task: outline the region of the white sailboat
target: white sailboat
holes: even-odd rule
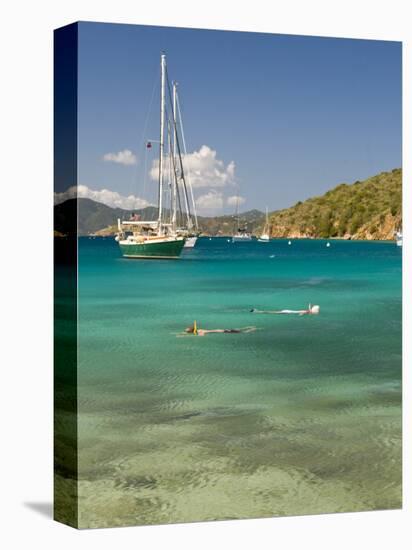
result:
[[[189,233],[189,228],[193,227],[189,200],[177,127],[177,95],[175,89],[173,100],[170,96],[170,89],[166,66],[166,56],[162,53],[161,58],[160,118],[159,161],[158,215],[156,220],[144,221],[137,219],[132,219],[124,221],[118,220],[118,232],[116,239],[124,257],[145,259],[154,258],[179,258]],[[186,221],[183,227],[178,227],[178,202],[181,206],[180,194],[183,194],[186,211]],[[166,118],[166,88],[169,93],[169,103],[173,103],[172,108],[172,120]],[[151,148],[156,141],[147,141],[147,148]],[[169,208],[165,202],[170,201]]]
[[[232,236],[232,243],[239,242],[247,241],[251,241],[252,240],[252,236],[250,232],[248,232],[246,227],[240,227],[239,210],[239,196],[237,196],[236,205],[236,213],[235,213],[237,225],[237,230]]]
[[[397,230],[395,233],[396,245],[400,247],[404,246],[403,245],[403,235],[402,230]]]
[[[260,242],[269,242],[270,240],[270,229],[269,224],[268,209],[266,206],[266,222],[263,231],[258,240]]]
[[[232,236],[232,242],[252,241],[252,235],[248,232],[246,228],[238,228],[237,233]]]

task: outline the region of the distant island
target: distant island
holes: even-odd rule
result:
[[[402,170],[398,168],[388,172],[383,172],[373,177],[350,184],[342,183],[319,197],[314,197],[298,203],[291,207],[270,213],[270,236],[276,238],[332,238],[376,240],[393,240],[395,230],[402,226]],[[129,219],[132,211],[110,207],[87,198],[78,198],[78,235],[114,235],[117,230],[117,218]],[[215,236],[232,234],[238,224],[234,214],[211,217],[198,216],[199,226],[202,234]],[[70,199],[55,206],[55,236],[68,234],[68,221],[75,213],[75,199]],[[258,210],[250,210],[239,215],[239,224],[246,227],[254,234],[259,234],[264,226],[265,214]],[[153,207],[133,211],[143,220],[155,219],[158,210]]]

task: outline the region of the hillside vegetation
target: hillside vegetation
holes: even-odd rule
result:
[[[394,231],[402,226],[402,169],[395,169],[390,172],[384,172],[361,182],[350,184],[343,183],[319,197],[311,198],[303,202],[299,202],[292,207],[271,213],[270,217],[272,237],[304,237],[387,240],[393,239]],[[58,234],[67,235],[74,231],[73,220],[78,219],[78,234],[83,235],[114,235],[117,230],[117,219],[128,220],[133,211],[115,208],[84,198],[79,198],[76,204],[76,199],[70,199],[55,206],[55,230]],[[205,235],[231,235],[237,228],[237,221],[234,215],[223,215],[212,217],[198,217],[200,231]],[[250,210],[239,215],[239,225],[256,235],[260,234],[263,228],[265,216],[260,210]],[[157,208],[151,206],[133,212],[140,215],[142,220],[151,220],[157,218]]]
[[[272,237],[301,237],[361,239],[378,240],[392,239],[394,231],[402,225],[402,169],[395,169],[390,172],[384,172],[368,179],[350,184],[343,183],[319,197],[311,198],[303,202],[299,202],[292,207],[272,213],[270,217]]]
[[[88,235],[92,234],[104,236],[113,235],[117,232],[117,219],[126,220],[130,219],[132,212],[139,215],[141,220],[152,220],[157,218],[158,210],[152,206],[131,211],[118,208],[112,208],[104,204],[85,198],[79,198],[76,206],[76,199],[70,199],[60,204],[56,205],[54,210],[55,230],[60,233],[66,235],[73,231],[73,221],[77,215],[79,235]],[[237,219],[232,215],[225,215],[221,216],[211,217],[198,216],[199,228],[204,235],[213,235],[232,234],[237,228]],[[239,215],[239,225],[253,232],[262,224],[265,217],[263,213],[257,210],[250,210]]]

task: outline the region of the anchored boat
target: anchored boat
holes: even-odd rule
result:
[[[252,241],[252,235],[248,232],[246,228],[238,228],[237,233],[232,236],[232,242]]]
[[[260,242],[269,242],[270,240],[270,229],[269,224],[268,209],[266,206],[266,222],[262,233],[258,240]]]
[[[403,235],[402,230],[397,230],[395,233],[395,237],[397,246],[402,247],[403,245]]]
[[[197,216],[193,224],[190,205],[194,204],[193,193],[190,185],[190,199],[183,166],[182,153],[180,143],[180,135],[183,142],[185,154],[186,148],[182,126],[179,133],[177,129],[177,114],[181,118],[177,95],[177,87],[173,82],[173,98],[171,94],[166,65],[166,56],[161,54],[160,123],[159,161],[158,196],[158,214],[157,219],[148,221],[138,219],[134,216],[129,220],[118,220],[118,232],[116,239],[125,258],[146,259],[164,258],[171,259],[179,258],[187,238],[196,236],[193,232],[197,227]],[[180,218],[186,217],[183,227],[178,225],[178,205],[184,202],[186,208],[185,213],[180,211]],[[172,104],[171,117],[166,117],[166,92],[168,92],[169,104]],[[153,141],[148,141],[146,145],[148,149],[152,148]],[[182,194],[184,201],[180,199]]]
[[[247,241],[251,241],[252,237],[251,233],[247,230],[246,225],[244,227],[240,227],[239,206],[239,196],[237,196],[236,201],[236,214],[235,212],[236,219],[237,229],[232,236],[232,243],[239,242]]]
[[[139,258],[153,259],[160,258],[171,259],[179,257],[183,248],[185,241],[184,237],[168,234],[167,229],[161,226],[158,221],[150,222],[146,222],[122,221],[118,220],[119,226],[119,234],[117,238],[123,257],[140,259]]]

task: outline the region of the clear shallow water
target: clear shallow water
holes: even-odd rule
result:
[[[230,244],[226,239],[200,239],[195,249],[185,251],[180,261],[138,261],[123,259],[114,240],[80,238],[79,243],[79,473],[79,524],[84,527],[173,522],[394,508],[401,507],[401,251],[392,243],[376,243],[332,241],[330,248],[321,240],[255,242]],[[202,338],[180,334],[195,319],[201,328],[238,328],[254,325],[257,331],[246,334],[211,334]],[[278,316],[252,314],[249,309],[303,309],[309,302],[321,305],[319,316]]]

